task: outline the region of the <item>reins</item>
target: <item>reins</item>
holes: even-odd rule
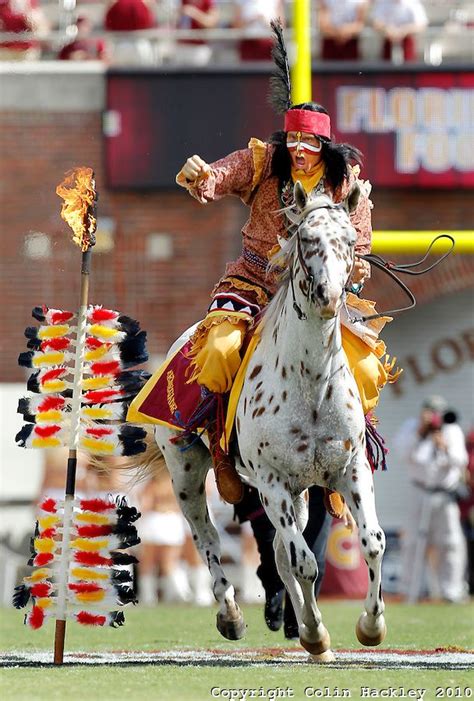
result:
[[[408,287],[395,273],[417,276],[429,272],[442,262],[452,251],[455,245],[455,241],[452,236],[445,234],[440,234],[433,239],[428,248],[424,256],[416,262],[405,264],[396,264],[376,254],[355,254],[359,259],[364,260],[381,270],[390,276],[393,281],[403,290],[410,300],[410,304],[404,307],[394,309],[367,316],[359,317],[351,320],[353,324],[359,321],[364,322],[386,316],[400,313],[411,309],[415,307],[417,302],[413,293]],[[413,270],[423,263],[429,255],[432,248],[437,241],[444,238],[449,239],[451,246],[443,255],[427,267],[421,270]]]

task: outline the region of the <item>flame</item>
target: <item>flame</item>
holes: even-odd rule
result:
[[[64,181],[57,186],[56,192],[64,201],[61,211],[61,217],[66,221],[73,231],[73,241],[80,246],[83,252],[95,244],[96,219],[94,215],[94,209],[97,196],[95,189],[94,173],[90,167],[79,167],[67,173]]]

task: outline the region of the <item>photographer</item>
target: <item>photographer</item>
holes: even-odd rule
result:
[[[403,450],[414,489],[412,518],[407,520],[407,530],[405,537],[404,575],[406,592],[409,601],[415,601],[419,596],[422,585],[424,567],[426,559],[430,571],[427,582],[430,595],[452,602],[461,602],[466,596],[465,570],[466,562],[466,548],[460,522],[460,513],[457,501],[458,493],[463,483],[467,459],[464,437],[454,412],[446,412],[445,402],[441,397],[433,396],[424,401],[418,422],[410,422],[399,432],[398,441]]]

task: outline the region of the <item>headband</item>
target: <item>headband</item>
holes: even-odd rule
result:
[[[286,132],[291,131],[298,131],[310,133],[330,139],[331,135],[330,119],[328,114],[301,109],[290,109],[285,114],[285,122],[284,129]]]

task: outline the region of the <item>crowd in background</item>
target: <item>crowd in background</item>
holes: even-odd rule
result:
[[[111,0],[104,4],[79,1],[73,13],[56,21],[49,19],[41,0],[0,0],[0,32],[22,33],[32,31],[35,37],[0,42],[0,60],[26,60],[44,57],[65,60],[99,60],[109,63],[155,65],[166,63],[202,66],[213,62],[231,45],[240,61],[270,61],[271,40],[268,27],[272,18],[279,17],[288,24],[291,18],[290,4],[282,0],[143,0]],[[318,33],[317,54],[322,60],[339,61],[353,61],[362,59],[361,36],[369,27],[380,44],[377,58],[399,64],[419,59],[422,53],[417,43],[417,36],[423,33],[429,25],[428,7],[436,0],[314,0],[313,27]],[[219,28],[237,31],[232,42],[223,40],[222,35],[216,42],[200,36],[173,39],[173,30],[206,30]],[[454,10],[450,3],[446,3],[444,21],[453,28],[453,24],[469,28],[472,20],[467,10]],[[50,31],[63,29],[63,36],[52,42],[47,38]],[[146,30],[163,29],[167,31],[154,40]]]

